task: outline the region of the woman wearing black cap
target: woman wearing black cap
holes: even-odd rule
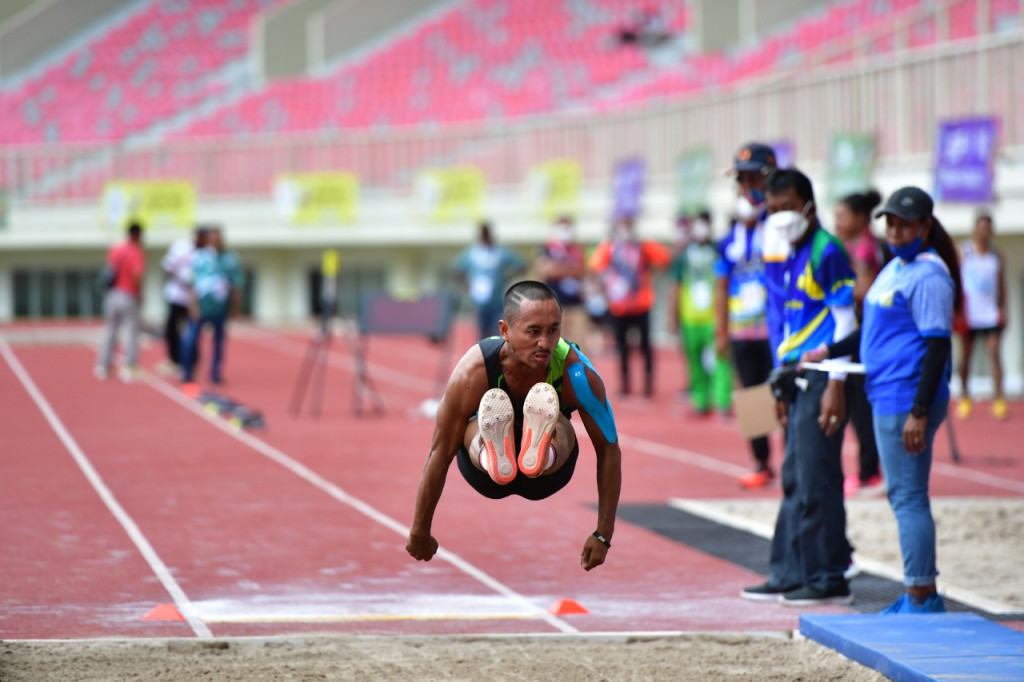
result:
[[[893,193],[876,217],[886,216],[886,238],[896,257],[883,268],[864,299],[863,326],[857,333],[826,348],[806,353],[802,360],[810,361],[847,355],[858,346],[866,369],[866,390],[872,407],[876,440],[887,485],[887,493],[897,521],[903,558],[906,592],[882,613],[926,613],[946,610],[936,590],[935,530],[928,493],[934,436],[947,413],[949,398],[950,358],[953,311],[962,305],[959,267],[953,241],[933,213],[933,200],[918,187],[905,187]]]

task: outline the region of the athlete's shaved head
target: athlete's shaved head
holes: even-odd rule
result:
[[[522,303],[526,300],[537,301],[553,300],[559,305],[559,309],[561,313],[561,306],[556,294],[550,287],[542,282],[530,280],[525,280],[512,285],[506,292],[503,303],[503,318],[506,323],[511,326],[519,316]]]

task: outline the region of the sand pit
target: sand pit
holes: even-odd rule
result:
[[[698,634],[649,639],[600,638],[570,639],[560,636],[547,638],[423,637],[393,638],[341,636],[295,639],[210,641],[178,640],[0,643],[0,678],[8,682],[130,680],[164,681],[201,680],[212,682],[305,680],[472,681],[491,679],[507,681],[555,680],[562,682],[633,681],[637,682],[682,681],[721,682],[733,680],[875,682],[886,678],[809,640],[795,639],[782,633],[763,635]]]

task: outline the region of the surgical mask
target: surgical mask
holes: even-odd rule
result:
[[[919,253],[923,250],[924,245],[922,237],[919,235],[909,242],[900,246],[895,246],[890,243],[889,245],[895,256],[906,262],[910,262],[914,260]]]
[[[758,218],[760,211],[744,194],[737,198],[736,205],[734,210],[736,215],[737,220],[743,223],[750,223],[754,221]]]
[[[702,219],[698,219],[692,223],[690,232],[694,240],[702,242],[708,240],[711,236],[711,227],[708,222]]]
[[[552,237],[554,241],[562,243],[570,243],[573,238],[573,231],[571,228],[564,226],[557,226],[552,233]]]
[[[774,232],[782,236],[792,244],[798,241],[803,237],[810,225],[807,214],[814,202],[807,202],[801,212],[791,211],[781,211],[768,215],[765,224],[765,231]]]

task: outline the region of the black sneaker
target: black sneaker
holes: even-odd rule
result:
[[[770,582],[766,582],[762,584],[745,588],[741,590],[740,595],[743,598],[755,601],[768,601],[777,602],[787,590]]]
[[[848,605],[853,603],[854,598],[847,585],[843,584],[842,586],[825,591],[820,590],[810,587],[803,587],[788,591],[781,595],[780,601],[788,606]]]

